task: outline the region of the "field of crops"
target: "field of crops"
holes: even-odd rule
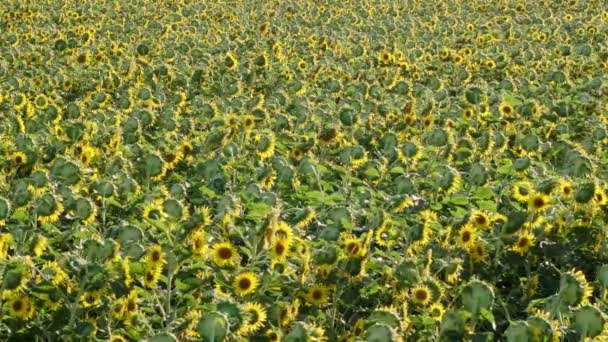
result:
[[[283,1],[105,0],[101,1],[6,0],[0,6],[0,341],[292,341],[507,341],[511,342],[608,341],[608,5],[602,0],[535,1],[399,1],[359,0]]]

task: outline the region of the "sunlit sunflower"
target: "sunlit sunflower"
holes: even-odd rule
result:
[[[413,303],[418,305],[425,306],[429,304],[430,303],[432,299],[432,295],[430,289],[425,285],[419,285],[414,287],[413,287],[410,292],[411,299]]]
[[[343,239],[343,246],[345,254],[349,257],[358,257],[363,255],[365,251],[364,251],[362,242],[356,237],[356,236],[348,234],[350,235],[346,235]]]
[[[261,304],[254,302],[249,302],[241,305],[242,315],[245,318],[242,324],[237,333],[238,335],[242,336],[249,335],[254,333],[264,326],[264,322],[266,321],[267,317],[267,312]]]
[[[245,115],[243,119],[243,128],[247,131],[248,131],[252,130],[255,126],[255,116],[251,115]]]
[[[435,320],[440,322],[442,319],[445,309],[443,305],[441,303],[437,302],[438,303],[434,303],[428,308],[428,312],[431,317]]]
[[[286,259],[289,253],[289,248],[290,246],[288,245],[286,240],[277,239],[272,242],[271,249],[271,258],[272,260],[281,261]]]
[[[549,196],[544,194],[545,193],[535,192],[537,193],[532,193],[528,198],[528,210],[533,212],[540,211],[541,211],[548,207],[551,201]]]
[[[236,70],[238,66],[238,60],[234,54],[235,53],[229,52],[228,52],[225,57],[224,62],[225,66],[228,67],[229,70]]]
[[[572,183],[567,180],[563,179],[560,179],[558,183],[558,187],[560,195],[564,198],[568,199],[572,197],[574,192],[573,186]]]
[[[33,317],[35,308],[33,303],[29,296],[25,295],[15,295],[8,299],[8,300],[5,304],[8,310],[10,316],[19,319],[24,320],[28,320]]]
[[[205,256],[207,253],[207,234],[201,229],[197,229],[189,235],[188,241],[189,241],[192,251],[193,255],[200,258]]]
[[[144,277],[143,275],[144,282],[144,286],[147,288],[156,288],[158,282],[162,273],[162,268],[146,268],[144,271]]]
[[[459,231],[457,241],[458,245],[465,249],[469,248],[475,244],[477,240],[477,231],[473,225],[467,224],[462,227]]]
[[[268,340],[272,342],[279,341],[281,337],[280,333],[277,331],[273,329],[269,329],[265,332],[265,336],[269,339]]]
[[[109,342],[127,342],[127,340],[123,337],[119,335],[112,335],[109,340]]]
[[[320,285],[312,285],[307,291],[305,298],[308,303],[314,305],[319,306],[325,303],[329,296],[329,290],[327,287]]]
[[[163,212],[162,204],[157,201],[155,201],[144,205],[143,210],[143,216],[145,219],[152,220],[158,220],[162,218]]]
[[[529,231],[525,230],[520,232],[516,240],[511,248],[513,251],[522,255],[528,252],[528,251],[534,244],[535,240],[535,236]]]
[[[81,303],[84,308],[95,307],[101,304],[102,291],[98,290],[93,290],[95,291],[89,291],[81,295],[80,300]]]
[[[252,272],[248,271],[249,272],[244,272],[237,275],[234,279],[233,284],[233,288],[238,295],[243,296],[248,295],[254,293],[259,284],[256,274]]]
[[[605,191],[599,186],[595,186],[595,188],[593,198],[593,203],[598,207],[605,206],[608,202],[608,198]]]
[[[38,221],[42,223],[52,223],[57,222],[64,209],[63,205],[59,201],[56,197],[50,194],[44,194],[41,198],[37,207],[36,212]]]
[[[10,158],[14,164],[18,165],[22,165],[26,163],[27,163],[28,159],[25,153],[21,152],[15,152]]]
[[[513,198],[514,198],[518,201],[523,202],[527,202],[531,193],[533,192],[533,189],[532,184],[526,181],[520,181],[522,182],[518,182],[513,185],[512,194]]]
[[[507,117],[508,117],[513,114],[514,109],[513,108],[511,105],[505,102],[502,102],[499,106],[499,111],[502,116]]]
[[[211,252],[215,264],[221,267],[232,266],[236,266],[240,261],[240,257],[237,250],[232,243],[228,242],[218,242],[213,245]]]
[[[159,245],[155,245],[150,248],[146,254],[145,263],[146,261],[146,266],[149,268],[162,268],[163,266],[166,262],[164,255],[163,248]]]
[[[469,222],[478,228],[486,228],[490,225],[491,221],[489,216],[483,212],[479,210],[473,210]]]

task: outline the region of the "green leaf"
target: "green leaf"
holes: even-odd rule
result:
[[[204,315],[201,319],[198,324],[197,329],[202,338],[203,341],[208,342],[217,342],[222,341],[225,339],[228,332],[228,324],[227,320],[225,316],[217,312],[211,312]]]
[[[176,342],[178,341],[176,337],[172,334],[168,333],[164,333],[155,336],[150,339],[150,342]]]
[[[459,195],[455,195],[450,198],[449,202],[452,204],[461,206],[465,206],[469,204],[469,200],[467,196]]]

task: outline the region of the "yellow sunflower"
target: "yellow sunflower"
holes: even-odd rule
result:
[[[34,306],[29,296],[25,295],[16,295],[8,299],[5,305],[7,306],[9,314],[12,317],[23,320],[28,320],[32,318],[34,314]]]
[[[237,250],[232,243],[228,242],[220,242],[213,245],[211,253],[215,264],[221,267],[230,266],[236,266],[240,261],[240,257]]]
[[[307,302],[313,305],[319,306],[327,302],[329,295],[329,288],[321,285],[312,285],[308,290],[306,294],[305,298]]]
[[[528,252],[529,249],[534,245],[535,237],[530,231],[525,230],[520,232],[515,242],[511,248],[513,251],[522,255]]]
[[[412,302],[418,305],[424,306],[428,305],[431,301],[432,299],[432,295],[430,290],[427,286],[423,285],[419,285],[414,287],[413,287],[410,292]]]
[[[234,291],[239,295],[243,296],[254,293],[258,285],[258,279],[254,272],[249,271],[238,274],[234,279],[233,284]]]

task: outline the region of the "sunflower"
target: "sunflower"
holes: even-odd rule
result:
[[[269,329],[265,332],[265,336],[269,339],[268,340],[272,342],[279,341],[281,337],[281,336],[278,331],[276,331],[273,329]]]
[[[137,315],[138,307],[138,302],[137,295],[136,291],[132,290],[133,291],[130,291],[128,295],[124,300],[124,314],[128,320],[129,319],[130,319]]]
[[[462,116],[463,116],[464,119],[468,121],[472,119],[474,115],[474,112],[472,108],[466,108],[463,112]]]
[[[255,116],[251,115],[245,115],[243,119],[243,128],[247,131],[248,131],[252,130],[255,126]]]
[[[440,303],[436,302],[438,303],[433,303],[428,309],[429,314],[433,319],[437,321],[441,321],[445,310],[444,306]]]
[[[544,194],[544,193],[537,192],[531,194],[528,199],[528,210],[534,212],[540,211],[545,209],[550,203],[550,197]]]
[[[306,71],[308,66],[306,62],[302,60],[299,60],[297,64],[297,70],[301,72],[302,72]]]
[[[379,62],[385,65],[389,64],[393,62],[395,58],[390,52],[386,51],[381,51],[379,54],[378,58]]]
[[[188,239],[192,249],[192,253],[197,257],[202,257],[206,255],[207,249],[207,236],[204,230],[199,229],[190,234]]]
[[[32,250],[35,256],[41,256],[48,245],[48,239],[44,236],[40,235],[36,240],[36,241],[33,246]]]
[[[593,200],[594,204],[599,207],[604,206],[608,203],[608,198],[605,191],[600,186],[596,186],[594,191]]]
[[[50,194],[46,194],[41,197],[40,202],[36,209],[37,218],[40,223],[53,223],[58,221],[60,216],[64,209],[63,205],[60,203],[56,197]]]
[[[173,169],[177,163],[178,164],[182,159],[182,155],[176,152],[170,151],[162,156],[165,163],[167,169]]]
[[[296,222],[294,224],[295,227],[300,228],[305,228],[315,219],[316,215],[314,209],[310,208],[304,208],[305,214],[303,214],[296,218]]]
[[[329,294],[329,288],[321,285],[312,285],[307,291],[305,298],[308,303],[317,306],[324,304],[328,300]]]
[[[491,221],[487,214],[481,211],[477,210],[473,210],[473,211],[469,220],[470,223],[472,224],[477,228],[486,228],[490,225]]]
[[[349,257],[358,257],[364,255],[365,251],[364,252],[363,246],[361,242],[358,238],[353,235],[348,234],[350,235],[346,235],[343,239],[343,246],[345,254]]]
[[[499,106],[499,111],[503,117],[509,117],[512,113],[513,115],[513,107],[509,104],[503,101]]]
[[[287,243],[287,241],[279,239],[277,239],[272,243],[271,248],[271,258],[272,260],[281,261],[286,259],[289,252],[289,247],[290,247]]]
[[[233,284],[234,291],[239,295],[243,296],[254,293],[258,285],[258,280],[255,273],[249,271],[238,274],[234,279]]]
[[[236,266],[240,261],[240,257],[237,250],[232,243],[228,242],[218,242],[213,245],[211,253],[213,257],[215,264],[221,267],[230,266]]]
[[[22,165],[26,163],[27,163],[28,159],[25,153],[21,152],[15,152],[10,158],[14,164],[18,165]]]
[[[251,334],[262,328],[267,318],[267,313],[265,309],[261,304],[254,302],[250,302],[242,305],[241,307],[242,315],[246,318],[236,334],[243,336]]]
[[[293,233],[293,229],[286,222],[282,221],[281,221],[276,224],[276,226],[272,232],[272,236],[273,240],[277,239],[285,241],[286,245],[290,246],[293,241],[294,234]]]
[[[291,152],[291,156],[297,161],[301,160],[304,155],[304,151],[300,148],[299,147],[295,147]]]
[[[257,146],[257,153],[260,159],[264,160],[269,158],[274,155],[275,149],[276,140],[274,135],[270,134],[259,138],[259,142]]]
[[[160,278],[162,272],[162,268],[151,268],[149,267],[145,269],[144,274],[144,286],[147,288],[156,288],[158,282]]]
[[[525,230],[520,232],[515,242],[511,248],[513,251],[522,255],[528,252],[529,249],[534,245],[535,237],[530,231]]]
[[[193,151],[193,146],[190,142],[186,141],[185,141],[181,143],[178,149],[180,153],[182,158],[186,159],[190,158]]]
[[[159,245],[153,245],[148,251],[146,255],[145,261],[148,268],[161,268],[161,270],[163,266],[166,262],[164,255],[163,248]]]
[[[514,198],[518,201],[523,202],[527,202],[531,193],[533,192],[532,185],[527,181],[522,181],[517,183],[516,182],[513,186],[512,193],[513,198]]]
[[[468,250],[468,252],[470,255],[474,262],[481,263],[485,262],[486,259],[488,255],[486,245],[486,243],[481,240],[478,239],[476,243],[471,246]]]
[[[413,287],[410,292],[412,302],[418,305],[424,306],[428,305],[431,301],[432,299],[432,295],[430,289],[425,285],[420,285]]]
[[[572,197],[574,192],[572,182],[571,184],[568,180],[562,179],[558,181],[558,186],[559,192],[563,198],[564,198],[568,199]]]
[[[48,108],[49,102],[49,101],[48,97],[44,94],[40,94],[36,96],[34,100],[34,104],[38,110],[43,110],[47,108]]]
[[[459,246],[463,248],[468,249],[476,243],[477,239],[477,231],[473,225],[467,224],[461,228],[458,234],[457,242]]]
[[[454,64],[458,65],[462,64],[462,63],[464,60],[463,56],[459,54],[454,54],[456,55],[452,56],[452,60]]]
[[[236,69],[238,66],[238,60],[234,54],[235,53],[229,52],[228,52],[225,57],[224,62],[225,66],[228,67],[229,70],[236,70]]]
[[[119,335],[112,335],[109,340],[109,342],[127,342],[127,340],[123,337]]]
[[[34,306],[31,299],[28,295],[14,295],[7,301],[5,305],[7,306],[9,314],[12,317],[23,320],[28,320],[32,318],[34,314]]]
[[[90,291],[85,293],[80,297],[80,301],[82,304],[83,308],[95,307],[101,304],[102,291],[98,290],[93,290],[95,291]]]
[[[144,205],[143,210],[143,217],[144,219],[153,220],[158,220],[162,218],[163,208],[160,202],[159,201],[155,201]]]

